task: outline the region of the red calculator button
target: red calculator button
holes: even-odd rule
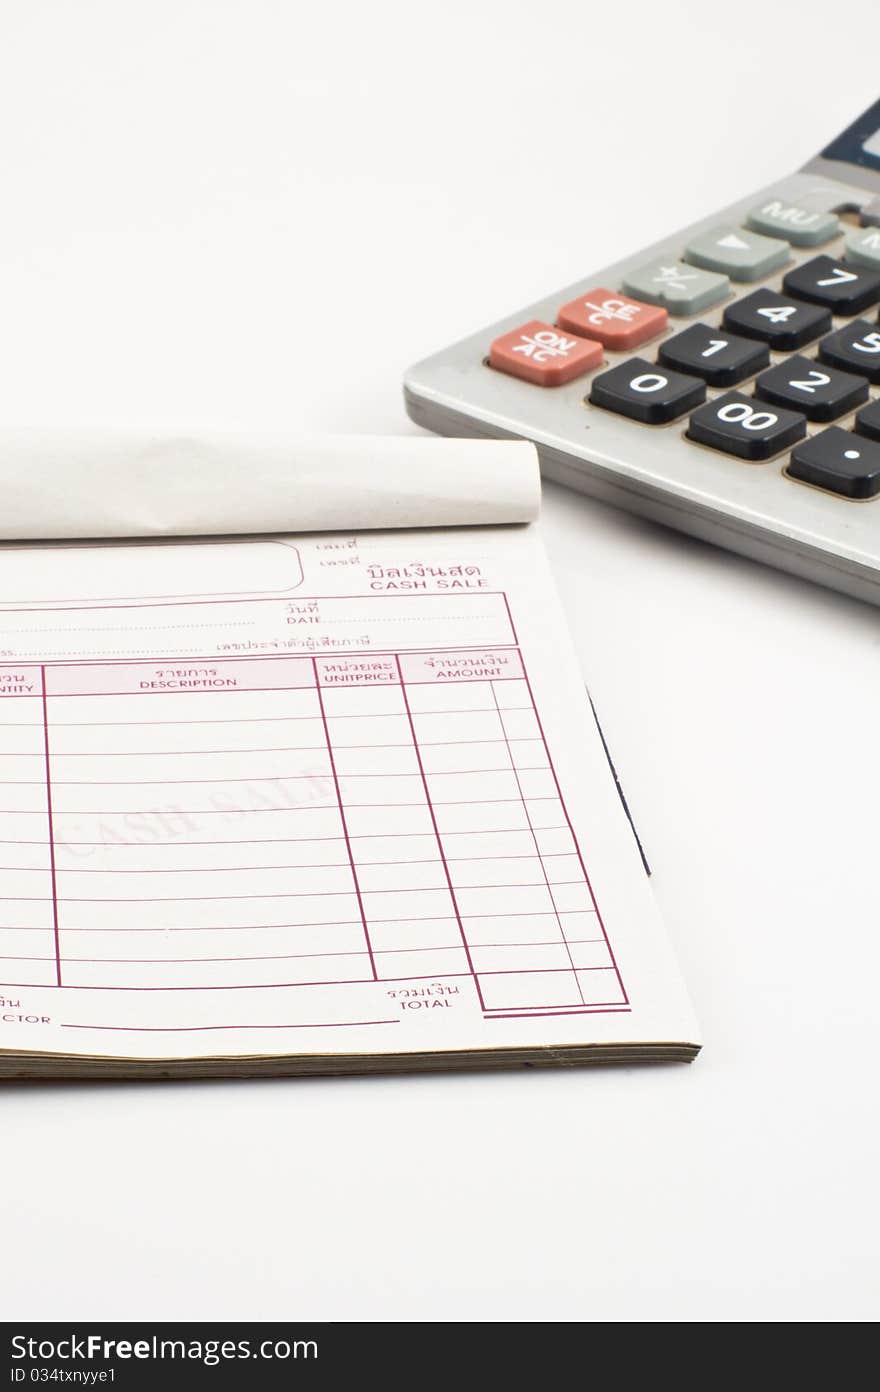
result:
[[[665,329],[668,319],[667,310],[658,306],[646,304],[605,288],[596,288],[561,307],[557,321],[559,326],[571,332],[588,336],[598,340],[606,347],[613,350],[628,351],[661,333]]]
[[[491,346],[488,363],[494,368],[541,386],[556,386],[561,385],[599,365],[603,357],[602,345],[598,342],[561,332],[558,328],[535,319],[496,339]]]

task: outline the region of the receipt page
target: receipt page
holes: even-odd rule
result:
[[[0,550],[0,991],[0,1049],[134,1059],[413,1054],[695,1040],[696,1030],[591,713],[534,526],[306,534],[241,541],[71,544]]]

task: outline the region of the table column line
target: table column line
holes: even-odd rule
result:
[[[497,696],[494,681],[490,680],[489,685],[503,735],[508,757],[525,813],[530,833],[553,910],[556,917],[559,932],[566,951],[582,1005],[586,1005],[581,984],[573,960],[570,948],[546,869],[521,783],[508,738],[503,715]],[[549,754],[542,734],[542,744],[549,763]]]
[[[56,985],[62,987],[61,956],[58,905],[53,806],[52,800],[46,676],[46,665],[40,664],[43,725],[43,736],[47,802],[48,842],[50,862],[50,875],[52,891],[54,945],[55,949]]]
[[[347,820],[343,803],[325,708],[321,692],[320,678],[316,658],[312,657],[311,661],[326,744],[340,817],[364,934],[373,980],[379,981],[373,949],[370,937],[359,879],[353,856]]]
[[[523,676],[535,716],[538,728],[548,759],[551,773],[568,830],[571,834],[577,856],[603,936],[625,1005],[630,1006],[629,996],[622,977],[611,940],[606,930],[601,910],[583,856],[578,838],[575,833],[559,781],[553,757],[551,753],[526,666],[521,656]],[[610,766],[611,760],[593,707],[592,715],[597,727]],[[634,826],[633,831],[643,864],[647,867]],[[585,687],[586,696],[592,707],[591,697]],[[612,773],[617,784],[616,772],[611,764]]]
[[[399,653],[395,657],[403,700],[421,778],[434,833],[457,922],[469,970],[475,985],[481,1009],[486,1010],[478,975],[474,967],[461,915],[433,805],[425,773],[401,665]]]

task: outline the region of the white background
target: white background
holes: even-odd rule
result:
[[[214,1085],[13,1086],[2,1089],[2,1315],[7,1318],[355,1318],[796,1321],[867,1319],[876,1313],[877,730],[880,617],[875,611],[548,487],[545,536],[582,662],[653,866],[656,891],[703,1026],[705,1052],[692,1067]],[[0,6],[0,410],[8,424],[198,423],[409,433],[398,386],[406,363],[794,169],[877,97],[877,0],[851,0],[841,15],[826,3],[585,3],[303,4],[274,0],[1,1]]]

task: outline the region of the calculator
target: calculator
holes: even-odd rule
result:
[[[800,170],[676,234],[506,317],[412,367],[404,379],[407,413],[420,425],[449,436],[523,437],[537,444],[544,476],[646,517],[864,600],[880,600],[880,100]]]

